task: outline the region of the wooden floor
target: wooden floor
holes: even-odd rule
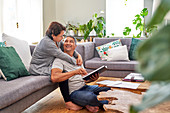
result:
[[[65,106],[63,98],[60,92],[60,89],[58,88],[51,93],[33,105],[21,113],[91,113],[85,109],[83,109],[79,111],[74,111],[66,109]],[[151,108],[141,112],[139,113],[170,113],[170,101],[168,102],[166,102],[154,107],[155,108]],[[117,111],[105,111],[101,110],[97,113],[121,113]],[[88,85],[92,85],[94,84],[93,82]]]
[[[65,107],[64,101],[59,89],[58,87],[57,89],[42,99],[27,109],[23,112],[21,113],[91,113],[85,109],[83,109],[79,111],[77,111],[67,110]],[[110,111],[106,112],[103,112],[105,111],[101,110],[97,113],[114,113]]]
[[[67,110],[65,107],[63,97],[61,95],[59,88],[57,88],[57,89],[39,101],[21,113],[91,113],[85,109],[79,110],[81,111],[77,111]],[[170,113],[170,102],[166,102],[164,103],[159,105],[153,108],[145,110],[146,111],[139,112],[142,113]],[[119,113],[120,112],[108,111],[106,112],[106,111],[101,110],[97,113]]]

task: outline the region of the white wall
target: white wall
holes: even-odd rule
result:
[[[48,27],[49,23],[53,21],[57,21],[65,25],[66,22],[70,21],[70,23],[75,24],[79,23],[82,24],[86,23],[91,19],[93,14],[96,13],[98,13],[102,10],[104,10],[105,13],[106,2],[105,0],[44,0],[44,34]],[[105,14],[103,15],[105,18]]]
[[[43,34],[45,34],[45,32],[47,29],[50,23],[51,22],[56,20],[56,0],[43,0]]]

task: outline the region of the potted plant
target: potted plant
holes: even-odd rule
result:
[[[80,36],[84,36],[85,30],[87,29],[87,25],[85,24],[82,25],[78,24],[79,26],[79,30]]]
[[[140,38],[142,33],[144,33],[144,34],[146,38],[150,37],[153,31],[157,29],[157,26],[156,25],[150,26],[146,26],[144,21],[143,21],[145,16],[149,15],[148,14],[148,12],[147,8],[145,8],[140,12],[141,13],[136,15],[134,20],[132,20],[133,24],[136,26],[136,30],[137,30],[140,32],[136,35],[133,34],[133,38]],[[125,27],[123,33],[124,36],[128,36],[130,34],[131,30],[131,28],[129,27]]]
[[[78,31],[79,29],[76,25],[68,24],[66,26],[66,34],[69,35],[78,35]]]
[[[106,35],[106,25],[104,17],[96,15],[98,14],[96,12],[93,16],[93,19],[90,19],[88,23],[87,22],[86,27],[84,33],[84,39],[86,40],[92,30],[94,29],[98,37],[105,37]]]

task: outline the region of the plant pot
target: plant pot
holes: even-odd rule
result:
[[[74,36],[74,31],[72,30],[68,30],[68,35],[73,36]]]
[[[78,32],[78,36],[84,36],[84,34],[82,30],[79,30]]]
[[[96,31],[94,29],[90,32],[89,36],[96,36]]]

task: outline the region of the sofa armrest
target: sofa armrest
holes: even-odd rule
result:
[[[81,55],[83,60],[83,63],[84,65],[85,61],[90,59],[94,57],[94,42],[87,42],[83,43],[78,43],[76,48],[77,52]]]

